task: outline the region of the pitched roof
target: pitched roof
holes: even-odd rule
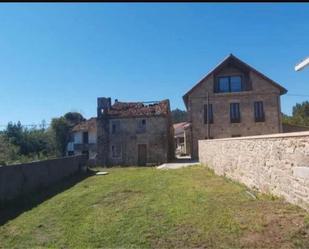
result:
[[[233,61],[240,64],[245,67],[251,71],[255,72],[257,74],[261,77],[263,78],[276,87],[279,88],[280,92],[281,95],[286,93],[287,91],[287,89],[286,89],[276,82],[266,76],[249,65],[238,58],[232,54],[228,55],[230,56],[225,57],[223,61],[221,62],[212,70],[195,85],[183,96],[183,99],[186,106],[187,106],[188,98],[188,97],[192,92],[195,89],[205,80],[209,78],[212,74],[218,71],[224,67],[225,65],[231,61]]]
[[[169,101],[168,99],[166,100],[150,102],[118,102],[120,101],[115,102],[107,112],[107,115],[117,117],[126,117],[147,116],[152,116],[165,115],[169,113],[170,109]]]
[[[97,118],[93,117],[89,119],[80,123],[73,127],[72,131],[74,132],[83,131],[87,131],[96,129],[96,119]]]

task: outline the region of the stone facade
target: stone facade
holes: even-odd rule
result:
[[[212,71],[188,92],[183,98],[188,110],[189,121],[192,126],[192,157],[196,159],[198,156],[198,140],[208,138],[209,131],[209,138],[221,138],[239,136],[244,136],[268,134],[282,132],[280,104],[280,95],[286,93],[285,89],[240,60],[231,54],[217,67]],[[224,76],[241,76],[243,87],[241,91],[237,92],[216,92],[215,88],[215,84],[218,78]],[[254,102],[262,100],[265,118],[263,122],[256,122],[254,116]],[[230,103],[239,103],[240,113],[240,123],[231,123],[230,118]],[[204,106],[208,104],[212,104],[213,122],[208,124],[204,122]]]
[[[173,131],[169,104],[168,100],[161,102],[150,104],[143,104],[139,102],[134,103],[116,102],[112,106],[110,98],[99,98],[98,103],[98,117],[97,130],[98,142],[97,146],[98,150],[97,160],[97,164],[110,166],[115,165],[157,165],[172,160],[174,155],[173,136]]]
[[[309,132],[298,132],[296,133],[287,133],[237,138],[218,139],[210,140],[199,140],[199,159],[202,164],[206,165],[214,170],[216,174],[222,175],[245,184],[251,188],[255,188],[262,192],[269,193],[283,197],[288,201],[309,210]]]

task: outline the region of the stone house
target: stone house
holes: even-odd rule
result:
[[[73,127],[71,134],[71,141],[68,143],[67,148],[67,155],[77,155],[84,154],[88,155],[89,160],[94,162],[96,158],[97,152],[97,123],[96,118],[93,117],[88,120],[84,121],[77,125]]]
[[[231,54],[216,67],[211,71],[183,96],[184,103],[188,111],[189,122],[191,122],[192,150],[192,158],[198,159],[198,140],[207,139],[269,134],[282,132],[280,99],[280,95],[287,93],[286,89],[263,74]]]
[[[103,165],[111,166],[112,165],[157,165],[172,160],[174,156],[173,135],[173,130],[172,123],[169,100],[158,101],[150,103],[142,102],[120,102],[116,100],[112,106],[111,102],[111,98],[98,98],[97,115],[97,163]]]

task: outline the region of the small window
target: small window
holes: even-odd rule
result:
[[[113,158],[117,158],[121,157],[121,144],[114,144],[116,145],[112,145],[111,148],[111,153]]]
[[[209,119],[209,123],[212,124],[213,122],[213,113],[212,104],[209,104],[209,113],[208,111],[207,104],[205,104],[204,107],[204,124],[207,124],[208,117]]]
[[[265,120],[265,118],[263,106],[263,102],[261,101],[258,101],[254,102],[254,112],[255,122],[264,122]]]
[[[111,126],[111,132],[112,134],[116,134],[119,133],[120,129],[120,121],[118,120],[116,121],[112,121]]]
[[[68,151],[68,156],[74,156],[74,151]]]
[[[240,123],[240,104],[238,103],[230,103],[230,122],[233,123]]]
[[[137,123],[137,133],[142,133],[146,132],[146,119],[140,119],[142,120],[138,120]]]
[[[230,91],[233,92],[240,92],[242,90],[241,81],[241,77],[239,76],[231,76],[230,79]]]
[[[227,92],[231,91],[229,89],[229,77],[220,77],[219,80],[219,92]]]
[[[88,132],[83,132],[83,142],[84,144],[88,144],[89,139],[88,141],[89,138],[88,135]]]

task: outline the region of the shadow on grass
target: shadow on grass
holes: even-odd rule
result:
[[[0,203],[0,226],[15,218],[24,212],[30,210],[38,205],[43,202],[64,191],[72,187],[76,184],[90,176],[94,175],[96,173],[93,171],[88,171],[87,173],[81,174],[76,174],[72,176],[67,177],[51,186],[44,188],[39,189],[34,192],[25,195],[13,200],[4,203]]]

